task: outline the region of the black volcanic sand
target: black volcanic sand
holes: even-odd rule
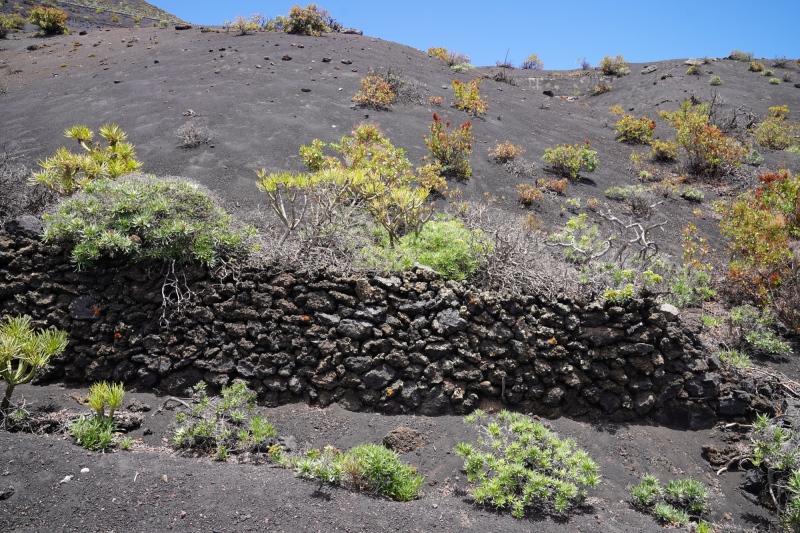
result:
[[[768,511],[745,500],[737,488],[744,474],[736,471],[718,476],[699,453],[703,444],[725,445],[732,434],[721,430],[681,431],[652,425],[645,421],[635,424],[596,424],[562,418],[547,422],[563,437],[573,437],[599,464],[603,478],[598,488],[590,492],[587,505],[565,519],[534,515],[521,519],[472,505],[464,490],[468,488],[460,459],[452,450],[461,441],[475,442],[476,433],[458,417],[391,416],[350,412],[336,405],[323,410],[296,403],[262,411],[281,436],[294,435],[299,449],[332,445],[342,450],[362,442],[379,442],[390,430],[403,426],[421,431],[426,441],[420,449],[400,456],[425,476],[424,494],[415,501],[403,503],[327,486],[317,493],[318,483],[295,478],[292,471],[270,465],[219,463],[207,458],[182,458],[165,446],[174,412],[166,410],[156,414],[166,398],[148,393],[128,393],[124,406],[133,398],[150,405],[142,427],[129,434],[137,440],[132,450],[109,453],[87,452],[62,435],[38,435],[0,432],[0,491],[13,486],[15,494],[0,503],[0,531],[165,531],[337,531],[450,531],[635,532],[663,530],[654,519],[635,510],[628,502],[629,488],[644,473],[652,473],[664,481],[691,475],[708,485],[714,510],[709,518],[718,524],[718,531],[753,531],[768,528]],[[88,393],[84,388],[19,386],[14,397],[25,397],[30,410],[68,408],[76,412],[89,412],[73,398]],[[69,482],[59,483],[68,475],[74,476]]]
[[[234,213],[245,214],[264,204],[254,185],[255,169],[304,171],[297,149],[315,138],[333,142],[364,120],[375,121],[416,165],[427,152],[423,141],[434,111],[456,124],[471,118],[451,107],[453,79],[467,80],[498,71],[484,67],[458,76],[439,61],[409,47],[364,36],[342,35],[307,37],[263,33],[251,35],[154,28],[98,29],[86,22],[87,34],[41,38],[27,31],[0,42],[0,146],[15,148],[29,167],[71,142],[61,132],[76,123],[96,129],[105,122],[118,122],[135,145],[147,173],[192,177],[214,190]],[[291,471],[274,467],[215,463],[208,459],[187,459],[162,448],[172,413],[146,414],[146,423],[132,435],[144,438],[132,451],[91,455],[62,437],[0,433],[0,492],[13,485],[15,494],[0,503],[0,531],[161,531],[168,528],[191,531],[658,531],[662,527],[626,504],[629,486],[645,471],[666,480],[691,475],[703,480],[712,491],[713,519],[722,531],[765,530],[767,511],[748,502],[737,489],[742,473],[716,474],[700,454],[703,443],[725,444],[721,431],[680,431],[648,424],[595,424],[562,418],[550,422],[561,435],[574,437],[600,464],[604,482],[591,495],[589,507],[564,521],[541,516],[518,520],[470,505],[460,461],[452,452],[454,444],[471,436],[459,417],[389,416],[348,412],[336,406],[322,410],[295,404],[265,411],[281,435],[294,435],[302,446],[334,445],[343,449],[360,442],[379,442],[388,431],[402,425],[422,430],[428,440],[421,450],[403,456],[426,476],[425,494],[416,502],[400,503],[336,489],[317,494],[315,484],[295,479]],[[762,117],[770,106],[788,104],[794,117],[800,110],[800,90],[788,82],[773,87],[766,78],[747,71],[747,64],[724,60],[701,66],[702,76],[687,76],[683,59],[657,62],[657,72],[641,75],[642,64],[631,65],[632,74],[612,81],[614,90],[597,97],[582,96],[569,102],[575,80],[591,88],[597,81],[560,73],[565,81],[551,98],[529,84],[526,77],[553,74],[513,72],[519,86],[484,79],[480,91],[489,101],[489,113],[474,119],[473,177],[466,183],[450,183],[469,199],[497,198],[497,205],[514,214],[536,213],[551,229],[567,221],[561,207],[566,197],[603,199],[606,188],[635,182],[628,169],[630,152],[647,150],[616,143],[610,105],[619,104],[636,116],[656,117],[658,110],[673,110],[692,94],[707,101],[711,71],[725,81],[718,90],[727,112],[743,104]],[[597,171],[567,188],[567,196],[548,196],[530,211],[519,210],[515,200],[517,184],[551,176],[540,159],[546,147],[589,139],[601,162]],[[389,111],[354,108],[351,99],[370,68],[390,67],[401,70],[407,80],[418,83],[424,105],[396,105]],[[697,183],[707,197],[695,222],[719,251],[723,249],[710,201],[731,195],[754,183],[757,170],[746,166],[734,177],[712,183]],[[488,149],[506,139],[522,146],[537,169],[532,177],[519,179],[487,159]],[[661,249],[679,256],[680,229],[698,205],[672,198],[657,208],[656,218],[669,220]],[[33,406],[80,409],[65,388],[24,386],[17,389]],[[175,130],[190,121],[209,129],[215,139],[195,149],[179,148]],[[800,169],[800,155],[762,150],[768,168]],[[130,394],[156,408],[165,400],[149,393]],[[673,131],[658,118],[657,137],[672,138]],[[777,365],[792,376],[799,375],[795,361]],[[429,106],[429,96],[442,96],[443,107]],[[76,476],[69,483],[58,484],[67,474]]]

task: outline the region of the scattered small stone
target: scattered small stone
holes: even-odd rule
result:
[[[15,493],[15,490],[13,486],[9,486],[7,489],[0,491],[0,501],[8,499]]]
[[[301,49],[305,47],[303,44],[299,44],[295,46],[298,48],[302,48]]]
[[[154,64],[158,64],[160,61],[158,60],[154,60]]]
[[[322,58],[322,60],[323,63],[327,63],[331,62],[332,59],[329,57],[326,57]]]
[[[292,60],[292,58],[291,56],[287,54],[288,55],[284,55],[281,59],[284,61],[288,61]]]
[[[63,484],[67,483],[71,481],[73,477],[72,475],[66,475],[59,483],[59,484]]]
[[[652,65],[645,67],[641,72],[642,75],[654,72],[658,69],[658,67],[654,65]]]
[[[84,36],[82,35],[87,35],[87,31],[85,30],[83,30],[79,32],[79,35]]]
[[[80,473],[85,474],[90,472],[89,468],[85,467],[80,470]]]
[[[305,93],[311,92],[311,89],[307,88],[301,88],[302,93],[303,92],[307,92]]]
[[[185,510],[181,510],[179,514],[180,518],[183,519],[186,517],[187,513]]]
[[[180,24],[175,26],[175,30],[188,30],[192,28],[192,26],[188,24]]]
[[[122,80],[114,80],[113,83],[116,84],[122,83]]]
[[[263,67],[259,64],[258,63],[255,67],[258,69],[262,68]]]
[[[268,61],[269,59],[270,61],[270,57],[268,56],[264,56],[264,60]]]
[[[352,61],[348,59],[346,59],[341,61],[342,64],[348,65],[352,64]]]

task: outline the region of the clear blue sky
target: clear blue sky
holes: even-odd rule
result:
[[[495,0],[490,2],[446,0],[356,1],[322,0],[316,3],[344,25],[361,29],[365,34],[424,50],[432,46],[441,46],[469,55],[474,65],[492,65],[509,51],[508,59],[517,64],[533,53],[538,54],[548,69],[576,68],[576,59],[584,57],[595,66],[604,56],[621,54],[631,63],[690,57],[725,56],[733,49],[754,52],[757,57],[800,57],[800,0],[763,0],[759,2],[706,0],[638,1]],[[150,0],[154,4],[183,19],[197,24],[220,25],[222,21],[257,13],[270,17],[287,13],[294,2],[267,2],[191,0]]]

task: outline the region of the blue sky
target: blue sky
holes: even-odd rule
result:
[[[772,58],[776,56],[800,57],[800,35],[796,29],[800,17],[800,0],[749,2],[741,1],[676,0],[661,2],[647,0],[614,2],[573,0],[526,1],[498,0],[490,2],[448,0],[358,1],[321,0],[318,4],[344,25],[361,29],[367,35],[425,50],[432,46],[441,46],[469,55],[474,65],[492,65],[506,56],[517,65],[532,53],[538,54],[548,69],[576,68],[576,59],[585,57],[594,66],[606,55],[622,54],[629,62],[645,62],[688,57],[725,56],[733,49],[754,52],[757,57]],[[197,24],[220,25],[222,21],[257,13],[270,17],[287,13],[293,2],[268,2],[188,0],[150,0],[155,4],[183,19]]]

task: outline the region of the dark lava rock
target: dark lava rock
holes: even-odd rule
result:
[[[12,235],[20,235],[32,239],[38,239],[42,232],[42,224],[39,218],[31,215],[24,215],[8,221],[5,225],[5,230]]]
[[[15,492],[15,491],[14,487],[10,486],[4,490],[0,490],[0,501],[5,500],[11,497]]]
[[[434,416],[446,414],[450,411],[450,402],[444,391],[444,387],[441,385],[437,385],[430,390],[420,406],[419,413],[425,416]]]
[[[400,427],[391,431],[384,437],[382,442],[384,446],[400,454],[411,452],[421,447],[424,443],[425,439],[423,434],[417,430],[406,427]]]
[[[174,26],[175,30],[187,30],[192,29],[192,26],[188,24],[179,24],[179,25]]]
[[[383,365],[371,370],[364,375],[362,379],[365,386],[372,389],[381,389],[398,377],[397,371],[387,365]]]
[[[280,58],[284,61],[291,61],[292,59],[292,58],[289,54],[282,56],[282,58]]]
[[[741,489],[746,492],[757,495],[764,489],[766,481],[764,473],[759,469],[755,468],[747,471],[740,485]]]
[[[352,320],[353,319],[343,319],[337,328],[337,333],[342,336],[348,337],[354,340],[363,340],[371,337],[373,327],[369,322]]]
[[[438,314],[433,324],[438,333],[442,335],[447,336],[458,331],[462,331],[466,330],[469,324],[466,320],[461,317],[459,311],[455,309],[450,308],[442,311]]]

